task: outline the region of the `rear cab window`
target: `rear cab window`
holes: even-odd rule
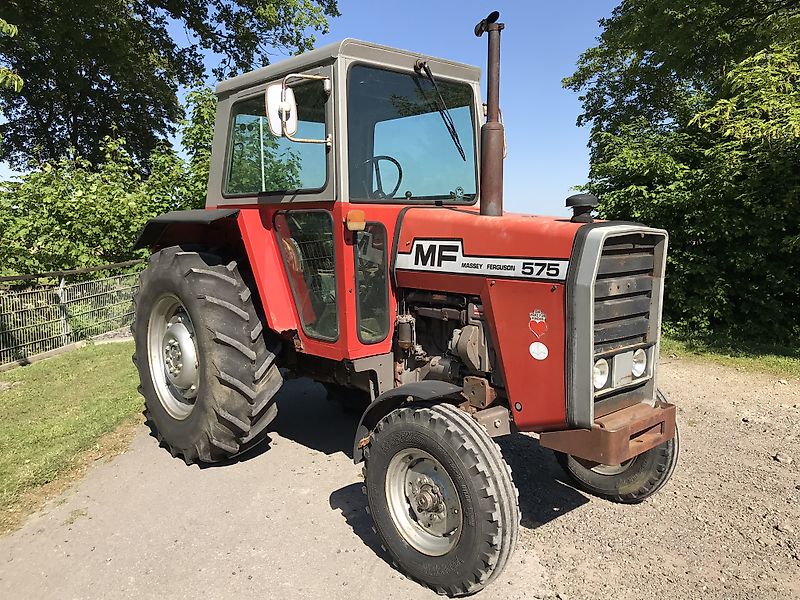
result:
[[[263,92],[255,96],[238,102],[232,106],[225,179],[223,192],[226,196],[264,194],[292,191],[318,191],[324,188],[327,180],[327,155],[325,145],[293,142],[286,138],[272,135],[267,124],[265,97]],[[298,108],[298,126],[297,137],[317,139],[324,139],[327,134],[325,116],[328,96],[321,81],[312,81],[293,86]]]

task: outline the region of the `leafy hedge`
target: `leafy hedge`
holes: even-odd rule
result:
[[[800,41],[800,6],[775,0],[755,0],[746,3],[717,0],[624,0],[605,21],[599,45],[582,54],[575,73],[564,85],[582,93],[584,111],[578,123],[592,123],[589,189],[599,196],[601,216],[612,219],[628,219],[667,229],[671,236],[665,308],[668,332],[684,337],[710,337],[799,345],[800,333]]]
[[[0,275],[64,270],[123,261],[143,255],[133,251],[132,245],[145,223],[154,216],[172,210],[202,207],[205,201],[215,103],[211,90],[199,89],[187,95],[188,117],[182,124],[183,157],[169,146],[159,147],[151,156],[144,170],[132,158],[122,137],[103,139],[104,160],[96,167],[80,156],[71,156],[44,164],[17,179],[0,183]]]

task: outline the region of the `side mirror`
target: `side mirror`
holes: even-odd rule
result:
[[[325,139],[310,139],[294,137],[298,128],[298,118],[296,101],[293,89],[287,84],[291,81],[300,80],[322,81],[326,95],[331,93],[331,79],[322,75],[300,74],[295,73],[287,75],[279,82],[272,83],[266,88],[265,99],[268,125],[272,134],[279,137],[285,137],[291,141],[301,143],[324,143],[329,149],[332,145],[331,135],[327,134]]]
[[[277,82],[268,86],[266,90],[266,106],[269,129],[274,136],[282,137],[287,135],[290,136],[296,134],[298,123],[296,102],[293,89],[289,87],[284,87],[283,82]]]

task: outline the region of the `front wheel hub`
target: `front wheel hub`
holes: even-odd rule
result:
[[[394,456],[388,465],[386,477],[386,495],[391,516],[398,531],[409,545],[428,556],[441,556],[448,553],[457,544],[462,528],[461,502],[454,482],[441,463],[430,454],[420,449],[406,449]]]

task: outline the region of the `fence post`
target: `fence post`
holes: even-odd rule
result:
[[[66,294],[65,277],[61,276],[59,281],[58,292],[57,292],[59,303],[59,307],[61,330],[62,346],[69,344],[69,330]]]

